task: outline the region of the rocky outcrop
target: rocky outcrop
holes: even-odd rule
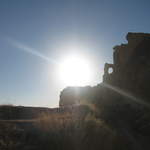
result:
[[[95,99],[100,101],[107,98],[112,96],[113,94],[109,91],[108,93],[107,91],[103,86],[103,84],[106,84],[111,87],[116,87],[122,91],[124,91],[128,93],[130,93],[134,96],[146,101],[149,101],[150,97],[150,91],[149,93],[150,85],[150,34],[140,33],[128,33],[126,37],[128,43],[124,44],[118,45],[113,48],[114,49],[113,56],[113,64],[111,64],[105,63],[104,70],[103,80],[102,84],[99,85],[94,87],[69,87],[63,90],[60,95],[60,106],[66,106],[70,105],[79,104],[82,99],[90,99],[94,100]]]
[[[61,107],[73,105],[80,105],[81,101],[83,101],[83,99],[86,99],[92,95],[92,87],[88,86],[84,87],[68,87],[63,90],[60,95],[60,97],[59,106]]]
[[[105,64],[104,74],[103,78],[103,82],[117,87],[130,92],[131,93],[136,96],[146,100],[149,100],[150,96],[150,91],[149,93],[150,85],[150,78],[149,80],[150,74],[150,34],[140,33],[128,33],[126,37],[126,38],[128,42],[127,44],[122,44],[114,47],[113,60],[113,64]],[[109,68],[113,68],[113,72],[109,73]]]

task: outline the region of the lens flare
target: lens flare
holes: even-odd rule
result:
[[[59,76],[61,80],[65,85],[70,86],[82,86],[87,85],[90,81],[92,77],[92,74],[91,67],[88,61],[83,57],[79,55],[71,55],[67,57],[60,63],[59,68]]]
[[[121,95],[126,97],[131,100],[139,104],[141,104],[145,106],[150,108],[150,104],[143,100],[135,96],[130,93],[118,88],[118,87],[113,86],[109,84],[103,83],[102,84],[103,86],[110,89],[115,92],[116,92]]]

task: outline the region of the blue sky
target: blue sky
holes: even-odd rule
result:
[[[125,35],[129,32],[150,32],[150,22],[149,18],[150,14],[150,1],[146,0],[92,0],[12,0],[1,0],[0,3],[0,104],[6,104],[25,105],[54,107],[58,105],[59,97],[59,93],[65,86],[61,85],[55,75],[56,64],[52,62],[48,62],[37,56],[24,52],[14,45],[14,41],[35,50],[41,54],[51,59],[58,61],[68,53],[70,52],[65,49],[68,45],[82,45],[85,49],[80,49],[81,53],[85,54],[93,64],[94,78],[90,84],[94,85],[101,82],[101,78],[104,62],[112,62],[112,46],[126,42]]]

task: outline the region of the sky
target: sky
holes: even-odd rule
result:
[[[57,73],[57,63],[61,63],[61,59],[70,53],[79,53],[85,56],[89,60],[92,65],[91,71],[93,72],[93,77],[89,84],[93,86],[100,83],[102,79],[104,63],[107,62],[112,63],[113,47],[116,45],[126,42],[125,36],[129,32],[150,32],[150,18],[149,20],[150,12],[150,0],[70,0],[1,0],[0,3],[0,104],[8,104],[30,106],[53,107],[57,107],[58,105],[60,91],[67,86],[60,82]]]

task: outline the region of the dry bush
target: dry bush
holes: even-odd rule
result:
[[[51,114],[45,113],[40,114],[38,119],[37,122],[38,127],[39,127],[44,130],[53,130],[57,131],[63,129],[63,130],[69,128],[67,127],[71,126],[76,123],[76,119],[74,115],[69,113],[69,112],[67,113],[55,113]]]
[[[116,135],[115,134],[104,122],[97,118],[94,114],[90,113],[88,113],[85,117],[81,119],[80,116],[77,115],[73,113],[64,112],[66,113],[46,114],[41,114],[39,119],[36,125],[37,125],[40,130],[46,134],[47,134],[46,138],[50,139],[51,145],[54,141],[56,142],[62,146],[62,149],[86,150],[86,149],[93,150],[99,150],[100,148],[103,150],[113,150],[113,144],[116,139]]]

